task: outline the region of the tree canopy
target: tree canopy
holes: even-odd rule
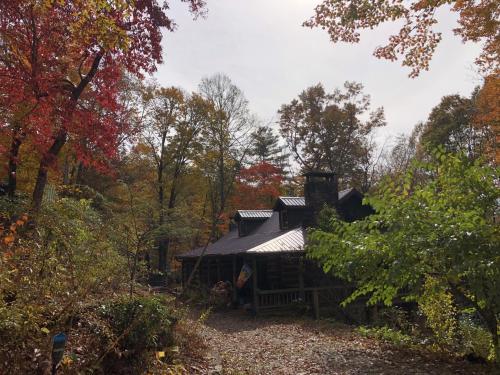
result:
[[[276,134],[274,132],[272,128],[265,126],[259,126],[251,135],[251,146],[249,151],[249,155],[255,158],[258,163],[270,163],[283,169],[287,164],[289,154],[284,151],[283,146],[280,145],[280,137]]]
[[[388,177],[378,188],[378,193],[366,198],[366,203],[373,206],[377,212],[361,221],[348,223],[332,218],[328,225],[310,234],[309,255],[323,264],[325,272],[330,272],[355,284],[358,288],[345,302],[350,302],[363,295],[368,295],[370,304],[380,302],[391,305],[396,298],[425,302],[424,286],[426,279],[431,278],[454,296],[455,300],[477,309],[489,328],[498,356],[499,346],[497,330],[500,307],[500,231],[497,223],[499,192],[497,185],[499,170],[477,161],[472,161],[464,156],[435,151],[432,162],[414,164],[403,177],[400,184]]]
[[[469,98],[453,95],[443,97],[439,105],[433,108],[429,116],[427,121],[424,125],[420,139],[421,146],[428,152],[439,146],[443,147],[450,152],[463,152],[472,158],[477,158],[485,154],[486,149],[488,145],[492,140],[491,128],[488,126],[479,126],[476,122],[478,89],[476,89]]]
[[[393,61],[403,56],[402,65],[411,68],[410,77],[417,77],[422,70],[428,70],[430,61],[438,44],[442,38],[441,32],[436,31],[434,27],[438,23],[436,12],[441,8],[447,8],[453,12],[458,13],[458,26],[453,31],[462,38],[464,42],[470,41],[484,44],[482,52],[476,62],[482,70],[488,74],[494,73],[498,74],[500,58],[500,36],[498,32],[500,25],[500,7],[497,0],[469,1],[454,0],[450,1],[429,1],[415,0],[404,2],[397,0],[385,0],[377,2],[373,2],[354,0],[343,0],[337,1],[325,0],[315,8],[315,15],[305,22],[303,26],[312,27],[319,27],[327,31],[333,43],[341,42],[356,43],[360,40],[362,30],[374,28],[388,22],[402,21],[402,25],[396,35],[391,35],[387,44],[376,48],[373,54],[378,58],[387,59]]]
[[[36,210],[40,207],[47,178],[47,171],[53,164],[68,139],[76,140],[72,145],[92,156],[95,147],[102,149],[109,159],[116,151],[116,140],[120,127],[116,125],[114,113],[120,109],[117,85],[124,71],[137,75],[154,72],[158,63],[162,63],[161,28],[173,30],[175,25],[165,12],[167,7],[159,5],[156,0],[132,2],[122,1],[104,2],[95,0],[70,2],[66,1],[9,1],[0,1],[0,44],[0,88],[9,95],[0,95],[0,106],[8,109],[1,131],[11,130],[13,139],[18,141],[29,135],[42,156],[32,202]],[[198,13],[204,4],[201,0],[190,0],[189,5],[192,12]]]
[[[306,170],[324,169],[336,172],[343,183],[361,184],[363,177],[363,165],[371,151],[370,136],[374,129],[385,125],[385,120],[383,108],[378,108],[370,112],[370,96],[363,94],[363,85],[353,82],[345,82],[343,90],[337,89],[329,95],[321,84],[306,89],[295,99],[288,104],[282,105],[279,111],[279,120],[280,130],[297,162]]]

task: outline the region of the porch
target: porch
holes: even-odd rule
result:
[[[321,307],[341,302],[352,291],[345,284],[328,276],[313,262],[305,258],[304,252],[295,252],[291,253],[265,254],[239,254],[216,256],[206,256],[200,264],[196,278],[200,287],[211,288],[219,281],[230,282],[232,286],[232,300],[234,304],[251,304],[253,312],[257,314],[280,310],[284,310],[299,306],[303,307],[312,312],[316,319],[320,316]],[[250,277],[240,289],[235,287],[240,271],[245,263],[252,271]],[[194,266],[195,259],[190,260],[184,259],[182,269],[182,281],[186,281]]]

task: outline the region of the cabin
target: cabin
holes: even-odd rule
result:
[[[200,285],[210,288],[219,281],[229,281],[232,286],[232,299],[234,303],[250,305],[253,312],[257,314],[262,312],[284,308],[299,303],[310,306],[317,318],[321,305],[326,305],[332,298],[338,302],[344,299],[352,290],[343,282],[325,274],[316,263],[306,258],[304,249],[307,242],[307,228],[315,226],[320,211],[326,205],[336,209],[338,214],[343,220],[352,221],[360,219],[372,213],[372,208],[362,204],[363,195],[354,188],[338,191],[338,183],[336,175],[331,172],[310,172],[305,174],[304,197],[280,196],[271,209],[249,210],[238,210],[233,217],[234,225],[226,235],[208,246],[198,269],[197,279]],[[182,264],[182,281],[186,282],[204,248],[200,247],[178,256]]]

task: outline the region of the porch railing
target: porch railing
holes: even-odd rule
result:
[[[257,290],[257,301],[256,311],[289,306],[296,304],[305,304],[311,306],[313,309],[314,315],[317,319],[319,316],[319,292],[323,290],[340,289],[345,288],[341,286],[329,286],[325,287],[318,287],[296,288],[269,290]]]
[[[300,303],[305,303],[310,304],[312,301],[312,291],[302,291],[298,289],[283,289],[279,290],[258,290],[258,297],[259,299],[258,304],[261,309],[278,307]]]

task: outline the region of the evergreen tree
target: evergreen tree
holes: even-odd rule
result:
[[[267,126],[259,126],[251,135],[251,140],[252,144],[249,151],[250,156],[254,157],[258,163],[268,163],[278,167],[283,170],[288,164],[289,153],[286,152],[283,147],[279,145],[279,136],[275,134],[271,128]]]

